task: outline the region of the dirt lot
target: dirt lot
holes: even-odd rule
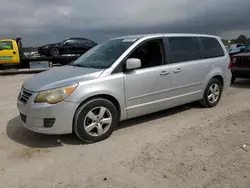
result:
[[[0,156],[0,188],[85,188],[104,188],[108,187],[127,188],[202,188],[237,188],[250,188],[250,85],[250,81],[241,80],[226,92],[218,106],[211,109],[204,109],[196,104],[190,104],[143,117],[123,122],[110,138],[100,143],[85,145],[72,135],[56,136],[50,136],[35,134],[25,129],[20,126],[16,104],[16,97],[23,80],[31,75],[17,75],[15,76],[4,76],[0,77]],[[245,148],[241,147],[246,144]]]

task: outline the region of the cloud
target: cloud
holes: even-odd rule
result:
[[[229,37],[235,37],[235,33],[243,31],[250,30],[250,17],[247,17],[250,5],[250,0],[208,0],[204,1],[194,0],[134,0],[101,0],[42,0],[1,0],[0,12],[1,22],[1,26],[0,31],[1,37],[7,37],[22,36],[27,44],[39,44],[61,40],[66,37],[75,36],[81,36],[90,38],[99,41],[115,36],[127,34],[155,32],[187,32],[220,34],[225,34]]]

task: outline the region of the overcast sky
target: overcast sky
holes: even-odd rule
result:
[[[130,34],[166,32],[181,32],[204,33],[216,34],[226,38],[232,38],[244,34],[250,37],[250,18],[249,14],[250,6],[250,0],[1,0],[0,13],[1,24],[0,31],[0,37],[23,37],[23,42],[25,46],[30,45],[38,45],[60,41],[67,37],[79,36],[88,38],[98,42],[112,37]]]

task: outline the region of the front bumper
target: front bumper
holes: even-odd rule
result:
[[[233,67],[231,70],[233,76],[235,77],[242,78],[246,78],[250,79],[250,68],[245,68]]]
[[[53,105],[45,103],[35,103],[33,102],[36,95],[37,94],[32,94],[32,95],[26,103],[23,102],[18,99],[17,102],[17,106],[20,113],[20,119],[23,126],[32,131],[45,134],[68,134],[72,133],[72,128],[74,115],[76,110],[78,106],[76,103],[67,102],[63,101],[57,104],[53,104]],[[47,123],[45,127],[45,122],[48,122]],[[48,125],[51,127],[46,126]],[[49,121],[50,124],[48,124]]]

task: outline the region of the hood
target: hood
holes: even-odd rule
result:
[[[233,56],[233,57],[246,56],[250,56],[250,52],[242,52],[244,53],[239,53]]]
[[[97,69],[80,67],[70,66],[61,66],[63,67],[54,68],[50,70],[43,72],[33,76],[30,78],[24,81],[23,86],[26,89],[30,91],[36,92],[44,90],[52,89],[58,87],[69,85],[77,82],[90,80],[98,78],[102,73],[105,70],[101,69]]]

